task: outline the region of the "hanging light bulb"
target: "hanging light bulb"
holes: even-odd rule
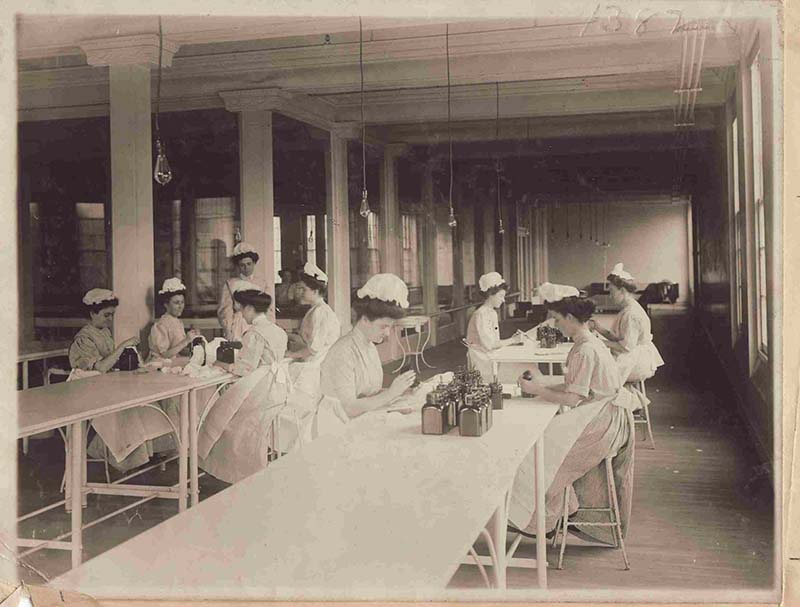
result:
[[[155,122],[156,146],[157,156],[153,174],[156,182],[163,186],[170,182],[172,178],[172,172],[166,155],[165,148],[160,138],[159,119],[161,89],[162,69],[163,43],[163,32],[162,28],[161,17],[159,17],[159,54]]]
[[[365,132],[364,105],[364,79],[363,56],[363,33],[362,20],[359,16],[359,55],[360,77],[360,107],[361,119],[362,141],[362,193],[359,213],[363,218],[367,218],[371,212],[368,200],[368,194],[366,182],[366,155]]]
[[[448,224],[449,227],[454,228],[457,226],[457,221],[455,217],[453,208],[451,207],[449,211]]]
[[[159,137],[156,141],[157,153],[157,157],[154,170],[154,180],[163,186],[170,182],[172,178],[172,172],[162,143]]]
[[[446,54],[447,76],[447,122],[448,130],[449,152],[449,212],[448,223],[449,227],[454,228],[458,225],[454,214],[453,201],[453,150],[451,126],[451,91],[450,70],[449,47],[449,24],[446,24]]]
[[[367,218],[371,212],[368,202],[368,192],[365,186],[362,190],[362,194],[359,213],[363,218]]]

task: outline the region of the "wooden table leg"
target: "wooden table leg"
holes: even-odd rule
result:
[[[188,486],[188,472],[189,430],[189,394],[187,392],[181,395],[180,416],[180,435],[179,458],[178,462],[179,468],[179,497],[178,502],[179,508],[179,512],[184,512],[187,508]]]
[[[546,512],[545,494],[546,490],[544,482],[544,452],[543,437],[540,437],[535,444],[535,471],[536,493],[536,534],[537,538],[536,543],[536,564],[539,588],[543,589],[547,589],[547,565],[545,520]]]
[[[72,486],[71,495],[71,542],[72,546],[71,555],[71,564],[73,568],[80,566],[82,559],[82,514],[83,472],[81,468],[84,462],[80,447],[84,443],[83,422],[77,422],[71,425],[71,431],[69,435],[70,445],[70,461]]]
[[[65,508],[66,512],[70,512],[72,508],[72,501],[73,485],[72,478],[73,474],[72,461],[72,438],[73,434],[72,429],[72,425],[66,427],[65,456],[65,482],[64,486],[65,492]]]
[[[489,525],[489,531],[495,552],[494,574],[495,580],[495,587],[504,591],[507,587],[507,560],[506,549],[508,518],[508,493],[502,499],[491,519]]]
[[[199,503],[199,495],[200,491],[199,487],[198,462],[198,429],[197,400],[197,390],[191,390],[189,394],[189,399],[188,403],[189,411],[189,463],[190,483],[191,505],[193,507]]]

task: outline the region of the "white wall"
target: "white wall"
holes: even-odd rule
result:
[[[608,273],[617,262],[623,262],[626,270],[632,274],[642,290],[649,283],[666,279],[679,284],[680,301],[688,301],[689,275],[688,227],[687,222],[688,204],[621,203],[617,205],[610,205],[608,211],[607,240],[612,245],[607,248],[602,248],[589,241],[586,232],[582,241],[579,237],[577,214],[573,212],[571,216],[570,239],[566,238],[564,226],[563,208],[556,217],[556,234],[548,233],[549,261],[549,280],[554,283],[571,285],[581,288],[595,282],[603,282]]]

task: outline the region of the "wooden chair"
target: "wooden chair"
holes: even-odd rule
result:
[[[649,412],[649,404],[644,404],[640,414],[634,416],[634,425],[644,424],[646,427],[647,436],[645,438],[646,441],[648,437],[652,448],[655,449],[655,445],[654,441]],[[645,379],[633,383],[636,389],[638,390],[646,397]]]
[[[599,508],[579,508],[577,513],[596,512],[608,514],[609,521],[593,522],[575,522],[569,520],[569,494],[570,484],[565,488],[563,502],[563,515],[556,527],[553,539],[553,547],[557,544],[559,533],[561,534],[561,543],[557,569],[563,569],[563,561],[569,527],[607,527],[611,528],[614,540],[614,547],[621,549],[626,571],[631,569],[623,538],[620,512],[612,463],[616,453],[607,455],[604,461],[604,466],[608,499],[608,506]],[[631,438],[635,440],[635,434]],[[634,428],[629,428],[633,432]]]

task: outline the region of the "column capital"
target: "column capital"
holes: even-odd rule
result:
[[[224,103],[225,109],[232,112],[253,111],[261,110],[266,111],[272,111],[277,110],[285,103],[291,100],[291,94],[284,90],[276,87],[265,88],[223,91],[218,92]]]
[[[88,39],[80,42],[80,47],[86,55],[88,64],[92,66],[135,65],[148,65],[157,66],[159,59],[159,35],[154,33],[126,36],[119,36],[111,38]],[[162,63],[163,67],[171,67],[173,57],[180,47],[179,43],[164,37],[163,44]]]
[[[330,125],[330,133],[340,138],[347,140],[360,140],[362,134],[360,122],[336,122]]]
[[[291,118],[325,130],[329,130],[334,119],[334,108],[329,102],[300,93],[291,92],[277,87],[266,87],[264,88],[223,91],[218,92],[222,98],[226,109],[231,112],[254,111],[275,111]]]

